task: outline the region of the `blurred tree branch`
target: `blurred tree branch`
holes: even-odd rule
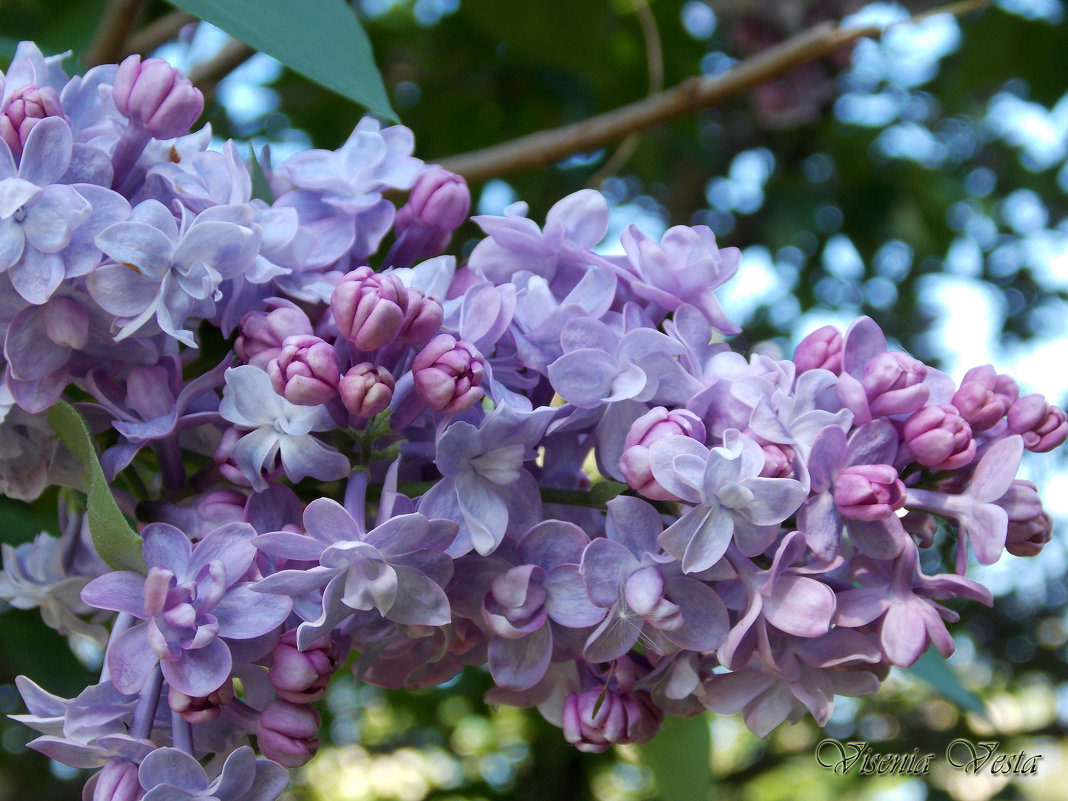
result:
[[[723,102],[765,81],[781,75],[800,65],[822,58],[861,38],[878,38],[891,26],[871,25],[843,27],[834,22],[824,22],[804,31],[737,64],[724,74],[712,77],[693,76],[674,86],[622,107],[572,124],[531,134],[480,150],[441,159],[439,164],[473,182],[512,172],[541,168],[574,154],[594,150],[628,135]],[[989,0],[964,0],[921,13],[902,22],[915,22],[934,14],[947,13],[959,16],[984,7]]]
[[[123,45],[142,11],[142,0],[109,0],[84,59],[87,67],[117,61],[125,54]]]

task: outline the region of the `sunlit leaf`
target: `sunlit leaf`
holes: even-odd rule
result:
[[[275,58],[290,69],[390,120],[398,119],[390,105],[382,79],[374,61],[370,42],[353,10],[342,0],[318,0],[300,3],[289,0],[168,0],[174,5],[214,25],[257,50]]]

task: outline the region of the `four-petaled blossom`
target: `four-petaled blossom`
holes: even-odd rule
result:
[[[219,411],[223,418],[242,429],[251,429],[243,435],[229,454],[242,473],[258,492],[268,488],[262,471],[272,469],[277,457],[290,480],[296,481],[309,476],[325,481],[342,478],[349,473],[349,464],[345,456],[329,448],[313,436],[311,432],[329,430],[334,424],[324,406],[297,406],[276,393],[267,372],[251,365],[244,365],[226,370],[226,385]]]

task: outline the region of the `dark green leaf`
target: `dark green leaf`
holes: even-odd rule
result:
[[[908,669],[909,673],[929,684],[942,696],[962,708],[981,715],[985,714],[985,705],[978,696],[964,687],[955,673],[935,649],[931,647]]]
[[[382,79],[374,61],[370,42],[352,9],[341,0],[318,0],[299,4],[290,0],[168,0],[174,5],[214,25],[257,50],[273,57],[294,71],[390,120],[398,119],[390,105]]]
[[[591,488],[591,496],[594,502],[598,505],[602,505],[613,499],[627,489],[627,485],[614,481],[606,480],[594,484]]]
[[[652,769],[658,788],[658,797],[664,801],[704,801],[709,798],[712,784],[710,763],[711,737],[708,718],[704,714],[688,718],[667,718],[661,731],[651,742],[639,746],[640,758]]]
[[[145,573],[146,567],[142,553],[142,540],[121,512],[111,492],[98,459],[94,440],[86,422],[74,407],[64,401],[59,401],[47,410],[47,421],[67,448],[86,466],[86,486],[89,526],[94,546],[102,560],[114,569]]]

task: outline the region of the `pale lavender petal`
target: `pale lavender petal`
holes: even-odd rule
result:
[[[828,632],[836,607],[835,593],[827,585],[815,579],[788,574],[778,576],[770,593],[765,596],[763,609],[766,619],[777,628],[787,633],[800,637],[818,637]]]
[[[347,458],[312,436],[287,436],[281,439],[280,448],[282,463],[287,477],[294,482],[310,476],[323,481],[336,480],[348,476],[351,468]]]
[[[148,624],[142,623],[130,628],[112,640],[108,648],[107,661],[111,680],[117,689],[124,694],[134,694],[140,692],[151,670],[159,661],[149,646],[147,635]]]
[[[665,551],[681,560],[683,572],[688,573],[700,572],[713,566],[723,557],[734,533],[734,520],[726,510],[719,508],[698,507],[689,511],[673,523],[660,535],[659,542]]]
[[[142,277],[128,266],[121,264],[103,264],[85,278],[87,287],[92,298],[106,311],[119,317],[135,317],[150,308],[159,295],[159,284]]]
[[[451,612],[447,598],[442,588],[420,572],[402,565],[394,565],[397,581],[397,597],[384,616],[388,619],[401,624],[440,626],[448,624],[451,620]]]
[[[177,691],[193,697],[204,697],[219,689],[230,675],[232,660],[230,651],[221,640],[215,639],[202,648],[183,651],[180,659],[172,662],[164,660],[160,663],[165,680]]]
[[[681,609],[683,621],[681,627],[661,631],[669,640],[682,648],[698,652],[709,652],[719,647],[727,636],[729,625],[727,611],[721,599],[711,587],[694,579],[679,576],[668,580],[666,595]]]
[[[256,537],[253,542],[257,549],[275,558],[299,561],[318,561],[323,549],[323,543],[316,540],[309,536],[287,532],[271,532]]]
[[[638,640],[643,626],[643,621],[639,618],[633,619],[625,615],[610,613],[590,635],[585,645],[584,656],[591,662],[607,662],[617,658],[628,652]]]
[[[603,538],[596,538],[587,547],[583,554],[581,565],[581,573],[591,600],[594,604],[604,607],[610,607],[616,603],[620,596],[624,582],[629,575],[639,569],[640,563],[625,547],[613,541]]]
[[[95,608],[127,613],[141,619],[145,619],[144,577],[125,571],[116,571],[102,575],[92,580],[82,588],[81,597],[84,602]]]
[[[234,639],[249,639],[267,634],[279,626],[286,618],[292,608],[291,598],[273,594],[269,595],[256,592],[247,584],[230,589],[222,599],[211,609],[219,624],[219,636]]]
[[[852,589],[837,594],[837,607],[834,622],[837,626],[852,627],[857,627],[865,625],[877,619],[889,608],[890,600],[885,587],[879,587]]]
[[[533,687],[545,674],[551,661],[552,651],[552,640],[548,626],[542,626],[526,636],[514,639],[493,636],[488,645],[488,661],[491,674],[497,686],[510,690],[521,691]]]
[[[470,535],[471,541],[476,551],[484,556],[494,551],[503,538],[508,521],[508,509],[503,499],[489,487],[488,483],[478,478],[472,472],[458,477],[456,481],[456,493],[457,501]]]
[[[151,523],[141,532],[144,540],[143,552],[146,563],[150,568],[157,565],[172,570],[178,577],[184,577],[192,548],[192,544],[187,535],[177,528],[167,523]]]
[[[100,232],[95,238],[96,246],[114,261],[151,280],[159,283],[165,273],[171,268],[174,244],[165,234],[157,228],[145,223],[134,221],[127,221],[114,224]]]
[[[180,788],[188,794],[198,793],[208,787],[207,775],[197,760],[178,748],[159,748],[146,756],[139,767],[138,774],[143,787],[151,788],[160,785],[170,785]]]
[[[321,542],[358,541],[364,539],[352,515],[340,504],[330,498],[320,498],[311,502],[304,511],[303,521],[307,531]]]
[[[540,523],[525,534],[517,546],[520,558],[524,563],[536,565],[547,571],[560,564],[568,563],[576,565],[581,562],[582,552],[589,542],[588,536],[574,523],[557,520],[547,520]]]
[[[601,404],[603,400],[613,394],[613,383],[620,371],[614,359],[604,351],[587,348],[567,352],[548,366],[548,372],[550,380],[557,391],[566,401],[580,408],[592,408]]]
[[[545,605],[546,611],[550,618],[568,628],[579,629],[595,625],[603,619],[606,613],[604,608],[596,606],[591,600],[582,577],[580,569],[577,565],[567,564],[556,567],[549,572],[545,585],[548,595]]]
[[[883,619],[880,634],[880,642],[889,661],[893,664],[903,667],[911,666],[925,650],[928,644],[927,631],[920,607],[924,605],[923,601],[907,602],[896,601],[891,603]]]
[[[8,275],[15,290],[28,302],[38,305],[44,304],[60,285],[66,275],[66,267],[61,256],[55,253],[43,253],[32,248],[25,248],[21,260],[10,268]]]
[[[317,566],[306,570],[284,570],[266,577],[257,582],[254,586],[255,591],[263,593],[271,593],[292,596],[302,595],[317,589],[325,585],[343,570]]]

